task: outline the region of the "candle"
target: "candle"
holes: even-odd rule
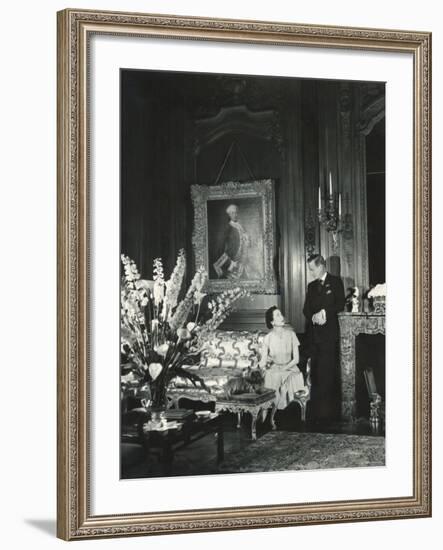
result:
[[[318,190],[318,209],[321,210],[321,190],[319,185]]]
[[[338,211],[338,215],[340,219],[341,217],[341,193],[339,193],[339,198]]]
[[[330,171],[329,174],[329,194],[332,198],[332,176]]]

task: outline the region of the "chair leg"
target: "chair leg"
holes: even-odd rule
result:
[[[306,402],[302,402],[300,403],[301,409],[301,420],[304,424],[306,421]]]

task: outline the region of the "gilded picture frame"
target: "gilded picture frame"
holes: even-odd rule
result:
[[[68,9],[58,13],[58,305],[58,361],[57,398],[58,408],[57,535],[64,540],[242,529],[390,519],[430,517],[431,508],[431,218],[431,34],[426,32],[322,26],[269,22],[225,20],[200,17],[124,13]],[[412,494],[405,496],[306,503],[287,502],[249,506],[146,511],[94,515],[91,511],[91,466],[89,452],[91,437],[90,406],[90,332],[93,319],[90,309],[90,240],[92,208],[90,201],[90,167],[88,163],[90,120],[90,109],[88,93],[89,49],[91,37],[98,34],[163,40],[167,38],[261,45],[308,46],[322,49],[341,48],[346,50],[409,53],[414,59],[413,86],[414,135],[413,140],[413,234],[410,245],[414,252],[412,269],[414,281],[413,300],[413,441]]]
[[[276,253],[274,219],[275,212],[274,201],[274,182],[270,180],[259,180],[250,182],[229,182],[215,186],[194,185],[191,189],[194,211],[194,221],[193,244],[196,269],[200,266],[204,266],[209,275],[208,288],[209,292],[220,292],[237,285],[253,293],[271,294],[277,292],[277,281],[275,271],[275,259]],[[230,271],[231,259],[227,253],[226,232],[232,227],[232,223],[238,224],[244,234],[245,245],[243,253],[244,257],[236,268]],[[239,222],[230,222],[227,210],[231,205],[238,208]],[[230,255],[234,257],[238,251],[234,250]]]

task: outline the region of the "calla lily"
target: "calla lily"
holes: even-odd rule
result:
[[[150,376],[151,376],[152,380],[154,380],[158,377],[161,372],[163,368],[163,366],[159,363],[151,363],[148,368]]]
[[[154,347],[155,352],[159,355],[163,357],[165,357],[167,353],[169,348],[169,344],[168,343],[164,343],[164,344],[157,346]]]

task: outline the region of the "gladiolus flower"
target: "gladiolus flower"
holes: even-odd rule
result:
[[[160,305],[163,301],[164,297],[164,282],[160,279],[159,279],[154,282],[153,294],[154,296],[154,301],[156,306]]]

